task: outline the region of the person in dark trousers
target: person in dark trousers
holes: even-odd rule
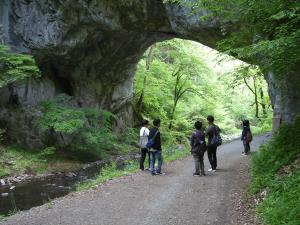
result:
[[[194,125],[195,129],[196,129],[193,133],[190,140],[191,152],[193,156],[195,165],[195,171],[193,174],[193,176],[205,176],[204,166],[204,162],[203,157],[206,150],[205,135],[203,131],[201,131],[202,125],[203,124],[199,121],[196,121]]]
[[[217,167],[217,153],[216,155],[217,149],[217,145],[213,143],[212,142],[214,135],[216,135],[218,131],[219,132],[220,132],[220,128],[216,125],[214,123],[214,118],[212,115],[208,115],[210,116],[207,116],[208,127],[206,130],[206,135],[208,138],[207,153],[208,157],[211,167],[208,171],[210,171],[215,172]]]
[[[150,132],[148,128],[149,122],[148,120],[143,120],[142,122],[142,126],[140,130],[140,140],[139,144],[141,149],[140,168],[140,170],[144,171],[144,163],[147,153],[148,155],[149,167],[150,169],[150,155],[149,151],[146,146],[146,145],[148,141],[148,137]]]
[[[152,175],[158,175],[162,174],[161,169],[163,161],[163,159],[161,151],[162,151],[161,144],[161,137],[159,129],[161,121],[159,120],[161,119],[154,119],[153,123],[154,127],[150,130],[149,139],[149,140],[152,139],[154,143],[153,144],[149,151],[150,151],[150,171]],[[157,158],[158,162],[157,170],[155,170],[155,161]]]
[[[250,152],[250,141],[252,141],[252,135],[251,133],[249,120],[245,120],[242,122],[243,128],[241,138],[242,141],[244,146],[244,152],[241,154],[245,155],[248,155]],[[251,134],[251,138],[250,136]]]

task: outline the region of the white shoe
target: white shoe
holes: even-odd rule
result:
[[[216,170],[212,170],[212,172],[216,172]]]
[[[211,167],[210,169],[208,169],[209,172],[213,171]]]

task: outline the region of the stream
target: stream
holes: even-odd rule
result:
[[[4,185],[0,186],[0,215],[7,215],[15,213],[17,211],[27,210],[33,207],[41,205],[46,203],[57,197],[61,197],[75,190],[76,184],[80,182],[95,178],[100,172],[103,167],[106,163],[100,161],[78,171],[74,173],[63,173],[53,174],[44,177],[27,179],[27,180],[9,185]],[[125,166],[125,160],[119,161],[117,168],[122,170]]]

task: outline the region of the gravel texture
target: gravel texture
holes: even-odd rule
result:
[[[249,203],[245,194],[246,188],[249,181],[248,156],[241,156],[242,144],[239,139],[218,148],[218,168],[216,172],[206,172],[207,176],[203,177],[192,177],[194,165],[191,157],[168,164],[164,169],[165,175],[152,176],[147,172],[139,172],[132,175],[112,180],[93,189],[80,192],[72,193],[64,197],[54,200],[50,203],[21,212],[1,221],[0,225],[107,225],[148,225],[152,224],[159,225],[236,225],[255,224],[256,219],[253,215]],[[252,144],[252,151],[257,150],[258,146],[266,140],[271,135],[263,135],[255,138]],[[205,169],[209,169],[209,163],[205,159]]]

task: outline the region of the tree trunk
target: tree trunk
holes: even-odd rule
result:
[[[174,104],[171,111],[170,118],[170,122],[168,128],[171,129],[172,129],[174,116],[177,104],[179,99],[174,99]]]
[[[264,93],[262,87],[260,87],[260,93],[261,103],[263,114],[265,117],[267,114],[266,105],[264,99]]]
[[[137,109],[140,113],[142,110],[142,108],[144,99],[145,91],[147,83],[147,75],[150,68],[152,57],[153,48],[155,47],[155,44],[154,44],[150,46],[146,60],[146,73],[144,75],[143,80],[143,84],[141,93],[136,106],[137,106]]]
[[[255,108],[256,110],[255,115],[258,119],[259,117],[259,109],[258,96],[257,92],[256,81],[255,77],[253,77],[254,90],[255,102]]]

